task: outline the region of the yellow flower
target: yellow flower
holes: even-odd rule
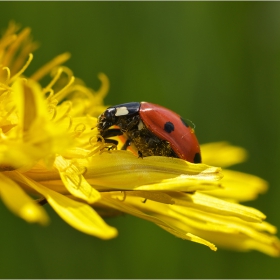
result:
[[[254,208],[243,206],[239,202],[254,199],[267,189],[267,182],[255,176],[225,169],[216,166],[226,167],[244,160],[247,155],[242,148],[232,146],[224,142],[201,145],[204,160],[206,164],[193,164],[180,159],[154,156],[139,158],[128,151],[110,149],[106,143],[97,141],[98,133],[96,127],[98,115],[104,111],[103,100],[110,86],[107,77],[103,74],[98,75],[102,85],[97,92],[86,87],[80,79],[75,79],[70,69],[61,66],[70,56],[66,53],[58,56],[29,77],[24,77],[24,72],[32,60],[32,51],[37,47],[29,38],[30,30],[26,28],[19,32],[15,24],[11,23],[0,41],[0,167],[0,189],[1,197],[6,206],[17,215],[29,222],[35,222],[44,225],[48,224],[48,216],[41,205],[46,200],[62,219],[80,231],[104,239],[109,239],[117,236],[117,230],[106,223],[101,217],[127,213],[152,222],[176,236],[188,240],[203,244],[216,251],[216,245],[243,251],[254,249],[272,256],[280,256],[280,243],[275,234],[277,229],[264,221],[265,215]],[[39,83],[41,79],[50,74],[51,78],[49,84],[43,88]]]
[[[32,54],[28,54],[34,44],[30,42],[29,34],[31,30],[25,29],[16,35],[18,27],[12,22],[0,42],[0,63],[1,67],[0,78],[0,125],[1,129],[0,160],[1,179],[0,190],[2,199],[9,209],[27,221],[48,224],[48,217],[45,211],[32,197],[39,198],[44,197],[59,215],[72,226],[86,233],[106,239],[116,236],[118,230],[107,225],[90,205],[101,198],[100,193],[89,185],[82,175],[85,170],[75,163],[76,158],[86,158],[93,152],[94,146],[88,141],[94,135],[90,128],[97,120],[90,115],[96,115],[103,111],[103,96],[107,91],[108,83],[105,75],[99,75],[104,85],[97,93],[88,89],[80,82],[75,80],[70,70],[59,65],[69,58],[69,54],[62,54],[36,72],[29,78],[24,77],[23,73],[32,59]],[[41,87],[38,81],[48,73],[54,77],[45,88]],[[55,178],[66,185],[61,189],[48,187],[48,182]],[[72,194],[86,203],[71,199],[66,194]],[[67,96],[72,96],[71,101],[62,101]],[[35,179],[30,175],[35,173]],[[69,176],[70,170],[74,175]]]

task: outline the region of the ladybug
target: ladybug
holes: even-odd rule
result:
[[[201,163],[201,156],[199,143],[192,128],[176,113],[159,105],[154,104],[147,102],[131,102],[110,107],[105,110],[98,118],[97,128],[106,143],[111,143],[117,145],[118,141],[108,138],[121,135],[125,136],[126,141],[122,149],[126,149],[129,147],[137,151],[140,157],[153,156],[163,156],[180,158],[193,163]]]

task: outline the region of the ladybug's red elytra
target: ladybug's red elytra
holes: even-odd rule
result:
[[[97,128],[100,134],[105,140],[106,143],[118,144],[118,141],[108,138],[121,135],[125,136],[126,141],[122,149],[126,149],[130,146],[138,152],[139,156],[143,157],[150,156],[163,156],[180,158],[193,163],[201,163],[201,156],[199,143],[192,128],[176,113],[159,105],[146,102],[132,102],[108,107],[98,118]]]

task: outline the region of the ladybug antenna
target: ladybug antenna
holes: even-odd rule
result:
[[[195,127],[195,125],[191,120],[187,119],[186,119],[191,125],[194,130],[195,130],[196,125]]]

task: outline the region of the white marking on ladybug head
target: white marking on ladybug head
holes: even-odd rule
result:
[[[115,109],[117,110],[116,111],[115,116],[123,116],[128,114],[129,112],[127,108],[128,107],[119,107]]]
[[[142,121],[141,119],[138,124],[138,130],[142,130],[144,126],[143,122]]]

